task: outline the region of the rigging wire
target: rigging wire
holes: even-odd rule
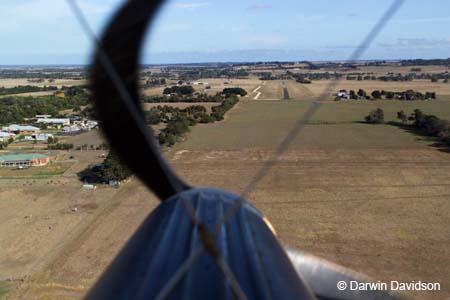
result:
[[[341,80],[337,79],[332,81],[326,86],[324,90],[303,115],[295,124],[282,141],[277,147],[271,158],[265,162],[263,164],[245,187],[237,201],[225,212],[224,216],[215,226],[213,232],[209,234],[211,238],[215,237],[219,232],[221,228],[228,220],[234,216],[241,206],[244,200],[254,189],[258,184],[269,172],[279,160],[281,156],[285,153],[295,138],[299,136],[305,126],[320,108]],[[102,64],[127,107],[128,111],[138,124],[139,129],[143,132],[148,130],[146,126],[142,121],[141,114],[139,110],[133,102],[133,100],[104,50],[102,48],[96,36],[89,25],[80,7],[77,5],[76,0],[67,0],[69,6],[85,34],[93,41],[96,47]],[[406,0],[394,0],[393,2],[355,50],[346,61],[346,63],[352,63],[358,60],[369,47],[372,42]],[[158,299],[164,299],[201,255],[204,250],[204,245],[200,245],[182,264],[180,269],[176,272],[172,278],[160,292]],[[221,262],[221,267],[224,272],[226,277],[233,277],[229,274],[229,268]],[[231,280],[232,285],[234,285],[236,291],[240,289],[235,284],[235,280]],[[193,207],[187,207],[188,213]],[[244,296],[238,292],[238,296]],[[150,143],[153,141],[146,141]]]

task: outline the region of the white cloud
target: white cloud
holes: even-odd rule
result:
[[[386,48],[415,48],[430,49],[438,47],[450,47],[450,39],[437,39],[417,38],[398,38],[395,42],[387,43],[379,43],[378,46]]]
[[[258,2],[248,7],[249,10],[264,10],[273,8],[273,6],[271,4],[263,2]]]
[[[450,17],[432,17],[428,18],[420,18],[400,19],[394,19],[390,22],[395,23],[427,23],[446,22],[450,22]]]
[[[11,2],[3,4],[0,13],[0,15],[10,18],[16,17],[21,19],[36,20],[44,20],[47,18],[58,19],[70,17],[74,17],[66,1],[42,0],[33,0],[31,1]],[[94,3],[93,1],[83,0],[78,0],[77,3],[85,15],[93,15],[103,13],[112,13],[112,11],[110,3]]]
[[[184,3],[177,3],[173,5],[174,8],[179,9],[195,9],[209,6],[211,4],[208,2],[189,2],[191,3],[186,2]]]

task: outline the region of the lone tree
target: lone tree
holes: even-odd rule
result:
[[[234,95],[232,94],[237,95],[243,96],[247,95],[247,91],[241,88],[237,87],[235,88],[225,88],[222,93],[226,95],[227,96]]]
[[[406,123],[406,122],[408,119],[408,117],[402,109],[401,111],[397,112],[397,118],[401,120],[403,122],[401,123]]]
[[[371,93],[371,94],[374,99],[381,99],[382,95],[382,93],[378,90],[376,90]]]
[[[363,99],[367,97],[367,95],[366,91],[362,90],[364,89],[359,89],[357,93],[357,94],[360,98],[364,98]]]
[[[119,157],[112,151],[105,160],[102,165],[98,174],[100,181],[104,182],[115,181],[121,181],[131,176],[132,174],[128,167],[120,161]]]
[[[379,108],[371,112],[365,117],[365,121],[368,123],[373,124],[380,124],[384,123],[384,111],[381,109]]]

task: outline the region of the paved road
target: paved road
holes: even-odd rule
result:
[[[290,99],[288,90],[286,85],[284,81],[282,82],[283,90],[283,100],[288,100]]]

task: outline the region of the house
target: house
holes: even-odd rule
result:
[[[68,118],[40,118],[35,122],[38,124],[43,124],[57,126],[66,126],[70,125],[70,119]]]
[[[66,126],[62,128],[62,133],[65,134],[74,134],[79,132],[83,129],[77,125],[72,125],[70,126]]]
[[[36,153],[29,154],[16,154],[0,156],[0,167],[24,167],[39,166],[43,166],[47,165],[50,161],[49,157],[45,155]]]
[[[0,131],[0,142],[9,141],[11,138],[14,139],[16,135],[13,133],[8,132],[4,132]]]
[[[36,127],[32,126],[25,126],[13,124],[14,125],[12,125],[5,127],[2,128],[2,131],[10,133],[21,134],[32,134],[39,133],[40,131],[40,129]]]
[[[53,117],[51,116],[53,115],[48,115],[44,114],[42,115],[35,115],[35,118],[38,119],[45,119]]]
[[[48,141],[49,138],[54,138],[54,135],[49,133],[37,133],[39,134],[35,134],[31,135],[31,137],[38,141]]]
[[[341,98],[342,99],[350,99],[350,95],[348,94],[346,90],[340,90],[337,95],[337,97]]]
[[[94,129],[98,127],[98,122],[93,120],[80,120],[78,121],[74,121],[73,123],[75,127],[75,125],[80,128],[77,130],[90,130]],[[64,131],[64,128],[63,129]]]
[[[54,135],[49,133],[36,133],[38,134],[33,134],[29,136],[25,136],[25,138],[24,139],[28,141],[30,140],[43,141],[48,141],[48,138],[54,138]]]

